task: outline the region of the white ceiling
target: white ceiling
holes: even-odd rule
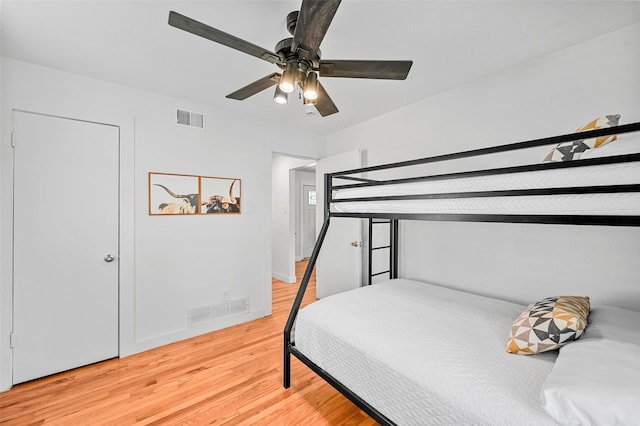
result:
[[[393,81],[326,78],[320,79],[341,112],[328,117],[307,117],[298,101],[282,107],[272,102],[273,90],[268,89],[244,101],[226,100],[225,95],[278,69],[272,64],[171,27],[167,24],[168,12],[173,10],[271,50],[278,41],[289,36],[285,26],[285,15],[299,8],[300,0],[165,1],[155,0],[86,0],[64,1],[2,0],[0,4],[1,54],[7,57],[118,84],[229,110],[275,123],[283,128],[327,134],[340,130],[503,69],[513,67],[567,47],[640,21],[640,1],[460,1],[346,0],[342,2],[321,46],[323,59],[412,59],[414,63],[407,81]],[[594,51],[594,66],[598,66],[597,55]]]

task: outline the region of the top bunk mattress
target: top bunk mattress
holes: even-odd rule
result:
[[[525,309],[520,305],[415,281],[396,279],[328,297],[310,305],[300,311],[296,322],[295,345],[299,351],[398,425],[502,425],[525,424],[546,425],[555,423],[542,409],[539,395],[541,385],[552,368],[556,353],[546,353],[530,356],[515,355],[505,352],[512,321]]]
[[[597,193],[474,197],[470,193],[486,191],[502,191],[603,186],[608,185],[640,185],[640,161],[623,163],[617,163],[492,175],[477,176],[452,179],[419,181],[415,182],[346,188],[334,191],[332,211],[347,213],[410,213],[456,214],[547,215],[557,214],[594,215],[616,215],[629,216],[640,215],[640,192]],[[635,136],[632,140],[591,150],[580,158],[585,159],[617,155],[636,154],[640,151],[640,137]],[[434,194],[452,194],[443,198],[400,200],[385,200],[381,197],[428,195]],[[379,197],[369,201],[352,200],[369,197]],[[468,193],[460,197],[459,193]]]

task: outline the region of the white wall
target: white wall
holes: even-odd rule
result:
[[[288,283],[296,283],[294,259],[295,241],[294,229],[295,225],[295,186],[293,169],[311,163],[314,159],[306,158],[298,158],[280,154],[274,154],[272,165],[272,221],[271,225],[272,239],[272,277]]]
[[[622,114],[621,123],[640,121],[640,23],[598,38],[441,94],[330,136],[327,145],[328,155],[358,147],[365,148],[370,165],[502,144],[570,132],[603,114]],[[640,229],[496,224],[403,222],[401,229],[401,274],[406,277],[422,279],[527,303],[536,298],[563,293],[585,293],[591,296],[594,304],[609,303],[640,310]],[[543,153],[534,153],[533,162],[542,161]]]
[[[2,142],[0,154],[1,197],[0,258],[0,390],[10,387],[11,352],[8,346],[12,315],[11,306],[12,153],[10,145],[11,109],[17,108],[46,113],[83,117],[104,117],[122,126],[121,178],[124,190],[124,253],[121,265],[121,355],[126,355],[269,314],[271,310],[271,160],[273,151],[308,157],[319,157],[323,142],[308,135],[302,140],[284,135],[268,123],[256,122],[246,125],[248,119],[206,106],[144,92],[3,58],[2,63]],[[148,171],[241,178],[244,210],[241,215],[182,217],[150,217],[147,211],[147,175]],[[250,312],[192,327],[187,327],[187,309],[221,302],[225,290],[230,292],[231,299],[250,297]],[[175,125],[176,107],[206,114],[206,130],[200,130]]]

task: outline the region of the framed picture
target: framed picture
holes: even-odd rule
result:
[[[190,175],[149,172],[149,215],[187,215],[210,214],[232,214],[241,213],[241,180],[237,178],[226,178]]]
[[[200,177],[201,199],[201,213],[206,214],[233,213],[241,213],[241,183],[239,179],[230,178]]]

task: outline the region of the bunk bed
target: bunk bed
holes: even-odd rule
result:
[[[508,354],[505,345],[514,320],[525,309],[524,305],[398,277],[399,220],[411,220],[640,227],[640,123],[632,123],[510,144],[325,174],[324,221],[284,330],[284,388],[291,387],[291,358],[292,354],[382,425],[405,424],[555,424],[565,416],[558,391],[563,382],[550,380],[552,370],[557,376],[578,363],[560,358],[556,349],[530,356]],[[389,224],[389,279],[372,285],[371,252],[377,248],[369,244],[369,285],[322,299],[299,309],[332,218],[357,218],[369,220],[369,241],[376,223]],[[560,149],[595,140],[610,142],[599,148],[591,148],[568,161],[549,161],[467,170],[429,172],[434,165],[462,159],[466,161],[544,147]],[[626,324],[640,323],[640,312],[604,308],[592,309],[587,334],[597,335],[601,328],[591,318],[602,318],[603,330],[619,314]],[[635,324],[627,330],[604,331],[617,336],[622,332],[619,345],[629,345],[635,359],[640,359],[640,335]],[[638,410],[640,395],[636,389],[623,409]],[[562,346],[578,353],[594,341],[584,337],[585,344]],[[640,374],[637,360],[631,376]],[[596,390],[601,403],[607,400]],[[539,403],[544,400],[546,411]],[[548,415],[555,409],[557,416]]]

